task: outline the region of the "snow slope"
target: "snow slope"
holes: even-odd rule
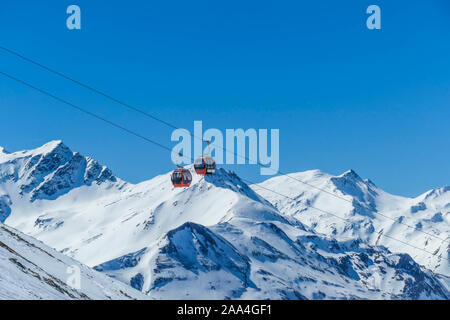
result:
[[[143,299],[147,298],[139,292],[120,282],[114,280],[98,272],[94,271],[86,266],[48,247],[36,240],[0,223],[0,300],[11,299],[23,300],[46,299]],[[80,271],[80,289],[75,289],[67,284],[69,277],[68,268],[78,267]]]
[[[445,187],[429,191],[415,198],[410,198],[395,196],[385,192],[369,180],[363,180],[353,171],[349,171],[339,176],[333,176],[317,170],[312,170],[272,178],[259,184],[251,186],[255,191],[268,200],[283,214],[294,218],[316,231],[342,240],[353,239],[362,239],[371,244],[382,244],[394,252],[408,253],[419,263],[430,269],[448,276],[450,272],[449,260],[450,256],[450,187]],[[316,210],[312,206],[327,211],[345,219],[345,221],[332,215]],[[431,252],[428,253],[404,244],[405,242],[411,245]],[[266,189],[275,190],[283,197]],[[310,185],[323,189],[318,190]],[[305,182],[309,185],[300,182],[295,179]],[[337,198],[333,195],[346,199]]]
[[[342,243],[322,238],[296,227],[276,221],[255,222],[241,219],[233,219],[228,222],[219,224],[209,228],[193,223],[187,223],[167,233],[158,244],[104,263],[94,268],[125,282],[155,298],[198,299],[450,299],[450,294],[443,284],[429,271],[418,265],[407,255],[392,254],[384,248],[378,247],[374,248],[359,242]]]
[[[6,223],[49,244],[59,250],[91,266],[144,247],[156,244],[160,236],[188,221],[211,225],[224,221],[233,211],[235,206],[245,206],[245,202],[251,202],[252,214],[278,214],[275,209],[265,212],[268,203],[262,204],[251,199],[263,200],[233,174],[220,169],[214,178],[208,177],[206,181],[195,174],[192,189],[173,189],[168,173],[137,185],[127,184],[118,179],[99,184],[81,184],[67,193],[59,192],[59,196],[51,199],[34,197],[35,189],[31,189],[28,193],[22,192],[23,186],[12,181],[7,184],[9,209],[15,212],[6,219]],[[246,197],[238,197],[241,192]],[[53,178],[54,172],[47,175]],[[20,166],[17,171],[24,172]],[[50,152],[59,152],[59,148]],[[44,180],[52,181],[47,176]]]
[[[3,214],[5,223],[39,239],[54,248],[155,298],[276,299],[351,299],[355,298],[390,299],[449,299],[449,293],[444,284],[447,278],[438,277],[418,264],[406,254],[394,254],[384,247],[369,245],[360,239],[338,241],[317,232],[327,232],[326,228],[321,229],[305,227],[296,217],[280,213],[278,209],[248,186],[234,173],[221,169],[213,176],[201,177],[194,174],[194,181],[189,189],[172,188],[168,173],[136,185],[124,182],[93,160],[72,152],[58,140],[35,150],[0,155],[0,196],[3,200]]]

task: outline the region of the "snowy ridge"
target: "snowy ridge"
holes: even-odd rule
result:
[[[43,199],[55,199],[74,188],[85,185],[100,184],[107,182],[111,184],[119,182],[109,169],[99,164],[94,160],[90,158],[86,158],[80,154],[72,151],[60,141],[53,141],[35,150],[0,154],[0,182],[4,184],[3,188],[12,193],[11,188],[17,188],[16,192],[20,195],[27,195],[29,200],[33,201]]]
[[[283,214],[294,218],[316,231],[342,240],[351,239],[362,239],[372,244],[381,244],[396,252],[404,252],[410,254],[416,261],[432,270],[450,276],[449,254],[450,246],[450,230],[449,226],[450,212],[450,187],[445,187],[429,191],[415,198],[400,197],[389,194],[379,188],[369,180],[363,180],[353,171],[349,171],[339,176],[332,176],[316,170],[306,172],[289,174],[293,177],[325,190],[347,200],[340,199],[285,176],[274,177],[260,184],[251,187],[272,203]],[[380,236],[378,231],[436,254],[434,255],[412,248],[392,239]],[[310,208],[311,205],[332,213],[348,220],[344,221],[333,216]],[[296,200],[285,198],[264,189],[269,188]]]
[[[141,293],[124,284],[107,277],[44,245],[36,240],[0,223],[0,299],[76,299],[103,299],[146,299]],[[66,284],[68,277],[67,268],[77,266],[81,270],[80,289],[74,289]]]
[[[54,248],[145,293],[152,298],[228,299],[448,299],[447,277],[439,276],[419,265],[400,248],[397,252],[371,238],[370,232],[376,224],[375,211],[402,209],[397,203],[408,199],[389,195],[368,181],[362,180],[352,170],[336,178],[316,170],[300,174],[313,184],[344,196],[350,202],[336,203],[316,190],[299,190],[297,185],[282,183],[280,188],[272,179],[266,182],[279,188],[278,192],[292,196],[296,201],[288,202],[263,193],[255,186],[249,187],[234,173],[219,168],[214,176],[202,177],[194,174],[191,188],[172,188],[169,172],[136,185],[122,181],[96,162],[71,151],[58,141],[37,149],[0,156],[0,199],[4,204],[3,214],[5,223],[39,239]],[[356,221],[350,226],[342,226],[326,217],[311,213],[310,220],[301,220],[310,213],[305,203],[313,203],[321,208],[346,215]],[[448,191],[440,190],[420,200],[427,205],[446,207],[445,201],[440,198]]]
[[[161,240],[157,247],[150,247],[105,263],[94,268],[145,292],[153,298],[162,299],[174,298],[181,299],[339,299],[446,299],[450,297],[448,289],[429,271],[420,266],[406,254],[391,254],[386,248],[374,248],[359,242],[343,243],[328,240],[288,225],[270,222],[256,224],[242,221],[223,223],[211,228],[189,223],[171,231]]]

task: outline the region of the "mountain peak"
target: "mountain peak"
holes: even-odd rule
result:
[[[54,140],[49,142],[48,142],[41,146],[34,149],[30,149],[15,151],[11,153],[0,146],[0,155],[6,156],[6,158],[10,160],[18,158],[22,158],[30,156],[34,156],[54,154],[58,154],[63,155],[67,157],[71,157],[73,153],[70,148],[65,145],[62,140]]]
[[[63,141],[59,139],[55,139],[57,140],[52,140],[45,144],[43,145],[46,146],[57,146],[63,144]]]
[[[70,150],[63,142],[62,140],[53,140],[36,149],[37,150],[47,153],[47,152],[51,152],[57,149],[68,150]]]
[[[31,201],[46,199],[55,199],[62,195],[68,193],[72,190],[84,186],[99,185],[105,182],[115,183],[119,181],[109,169],[91,158],[87,158],[78,152],[74,152],[60,140],[53,140],[35,149],[20,151],[9,154],[4,154],[0,153],[0,173],[5,175],[5,180],[12,181],[17,185],[18,194],[22,196],[28,193]]]
[[[443,196],[448,192],[450,192],[450,186],[442,186],[444,187],[436,188],[432,189],[427,192],[424,194],[424,198],[427,199],[437,198]]]
[[[269,203],[266,200],[261,198],[254,190],[249,187],[247,183],[240,178],[235,172],[222,168],[218,168],[214,175],[208,175],[204,176],[204,181],[210,184],[220,188],[227,189],[231,190],[239,194],[241,194],[255,201],[267,204]]]
[[[359,180],[358,181],[362,180],[360,176],[352,169],[351,169],[338,176],[339,177],[355,180]]]

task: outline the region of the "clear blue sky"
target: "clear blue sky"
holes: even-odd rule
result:
[[[21,1],[3,0],[0,5],[0,44],[15,50],[184,128],[193,130],[193,120],[202,120],[205,128],[280,128],[280,168],[284,173],[318,168],[333,174],[339,174],[351,168],[389,192],[413,197],[429,189],[450,184],[450,2],[446,0],[414,1],[349,0],[345,1],[133,1],[62,1]],[[36,147],[50,140],[61,139],[74,150],[96,158],[125,180],[138,182],[173,169],[168,153],[0,76],[0,144],[12,151]],[[169,146],[175,145],[169,140],[172,130],[4,53],[0,51],[0,70],[13,74]],[[370,31],[365,27],[366,7],[377,3],[382,9],[382,31]],[[82,31],[70,31],[65,27],[66,9],[69,4],[78,4],[82,11]],[[259,182],[263,179],[256,166],[229,166],[240,175]]]

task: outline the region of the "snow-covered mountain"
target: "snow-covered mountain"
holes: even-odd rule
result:
[[[357,298],[388,299],[449,299],[450,293],[445,284],[447,279],[436,275],[418,264],[401,250],[396,254],[381,246],[368,244],[362,239],[335,239],[333,234],[323,235],[328,229],[321,230],[316,226],[305,226],[296,216],[277,209],[277,203],[273,199],[257,193],[233,173],[219,168],[214,176],[201,177],[194,174],[194,181],[189,189],[172,188],[168,173],[136,185],[124,182],[93,160],[72,152],[60,142],[52,142],[33,151],[0,154],[0,194],[3,222],[37,238],[54,248],[155,298],[182,298],[201,299],[205,298],[274,299],[342,299]]]
[[[385,246],[394,252],[404,252],[410,254],[414,260],[432,270],[450,276],[450,186],[429,191],[415,198],[409,198],[392,195],[382,190],[369,180],[363,180],[353,171],[349,171],[339,176],[332,176],[317,170],[313,170],[273,178],[251,187],[269,201],[282,213],[299,221],[316,231],[341,240],[352,239],[362,239],[368,243]],[[316,207],[336,215],[344,219],[317,210],[310,207]],[[429,252],[417,249],[413,247],[421,248]]]
[[[145,299],[146,296],[124,284],[91,269],[84,265],[46,246],[42,243],[11,228],[0,223],[0,300],[9,299],[25,300],[46,299],[103,299]],[[72,283],[80,288],[71,285],[69,277],[79,271],[80,278]]]

